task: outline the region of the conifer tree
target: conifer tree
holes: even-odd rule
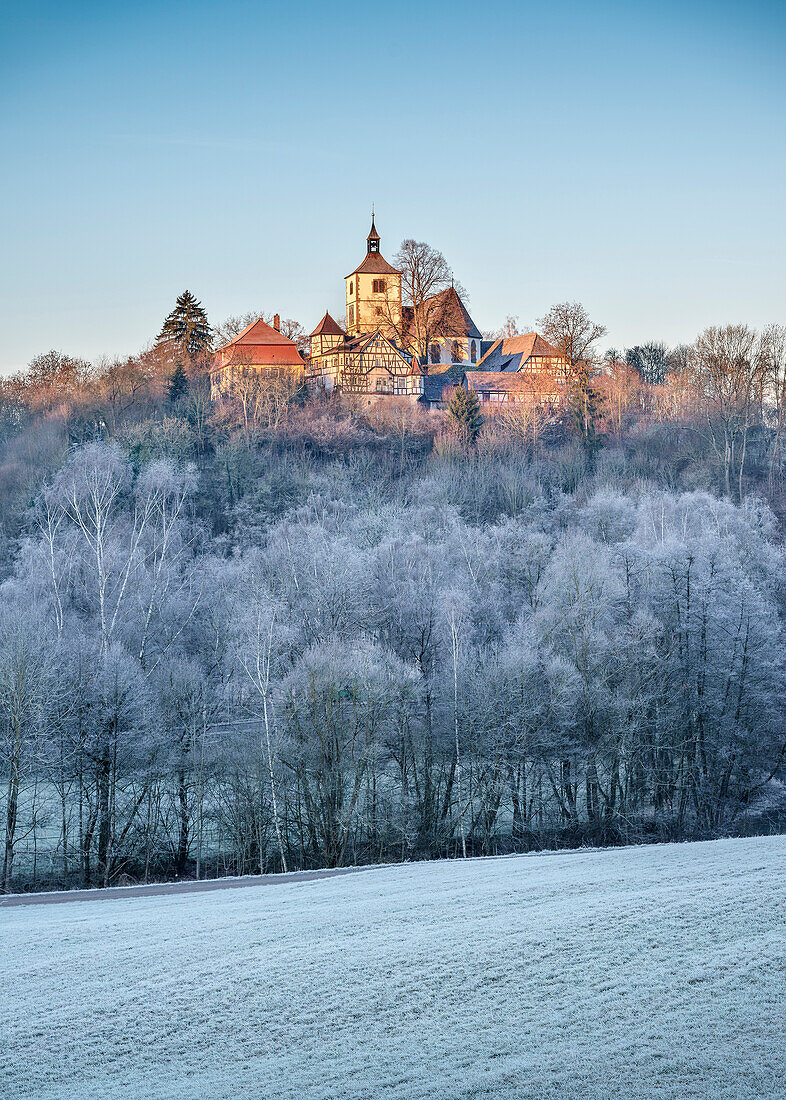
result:
[[[174,353],[178,353],[192,360],[201,354],[211,350],[213,334],[207,318],[206,312],[199,301],[187,289],[177,298],[175,308],[166,318],[157,339],[162,343],[170,345]]]
[[[188,388],[188,379],[181,359],[178,358],[173,373],[170,377],[167,386],[167,401],[174,406],[181,398],[185,396]]]
[[[593,453],[601,443],[597,430],[597,423],[600,413],[601,398],[593,386],[590,365],[585,361],[580,361],[572,369],[567,380],[567,407],[583,446],[587,452]]]
[[[473,445],[479,433],[482,423],[478,398],[474,390],[469,390],[461,386],[456,386],[448,406],[449,414],[467,444]]]

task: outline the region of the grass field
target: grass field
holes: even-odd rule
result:
[[[624,1100],[733,1100],[786,1097],[786,836],[693,844],[388,867],[327,880],[169,897],[119,899],[0,909],[0,1046],[0,1095],[5,1099],[183,1100],[493,1098]]]

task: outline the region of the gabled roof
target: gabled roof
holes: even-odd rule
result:
[[[538,334],[533,332],[524,335],[499,339],[494,342],[478,364],[478,370],[505,371],[519,371],[525,368],[529,358],[536,357],[561,359],[560,351]]]
[[[427,299],[425,303],[425,307],[430,317],[434,318],[441,330],[440,334],[446,337],[465,337],[479,340],[483,337],[468,312],[455,288],[451,286]]]
[[[368,252],[361,263],[347,278],[360,273],[379,274],[400,274],[400,271],[389,264],[379,252]]]
[[[324,335],[336,335],[346,338],[346,333],[331,316],[327,311],[310,336]]]

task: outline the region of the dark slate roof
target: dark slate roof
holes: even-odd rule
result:
[[[455,371],[447,370],[436,373],[425,373],[424,378],[424,388],[423,397],[428,401],[436,402],[444,399],[445,391],[461,383],[461,375],[457,376]]]
[[[560,351],[535,332],[524,335],[500,339],[494,342],[477,365],[478,370],[517,372],[524,369],[528,360],[534,356],[548,358],[561,358]]]

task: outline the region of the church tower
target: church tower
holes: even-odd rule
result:
[[[350,338],[363,334],[378,331],[395,342],[399,342],[402,312],[401,299],[401,273],[386,261],[380,251],[380,237],[375,226],[373,213],[371,229],[367,238],[367,252],[363,261],[346,279],[347,331]]]

